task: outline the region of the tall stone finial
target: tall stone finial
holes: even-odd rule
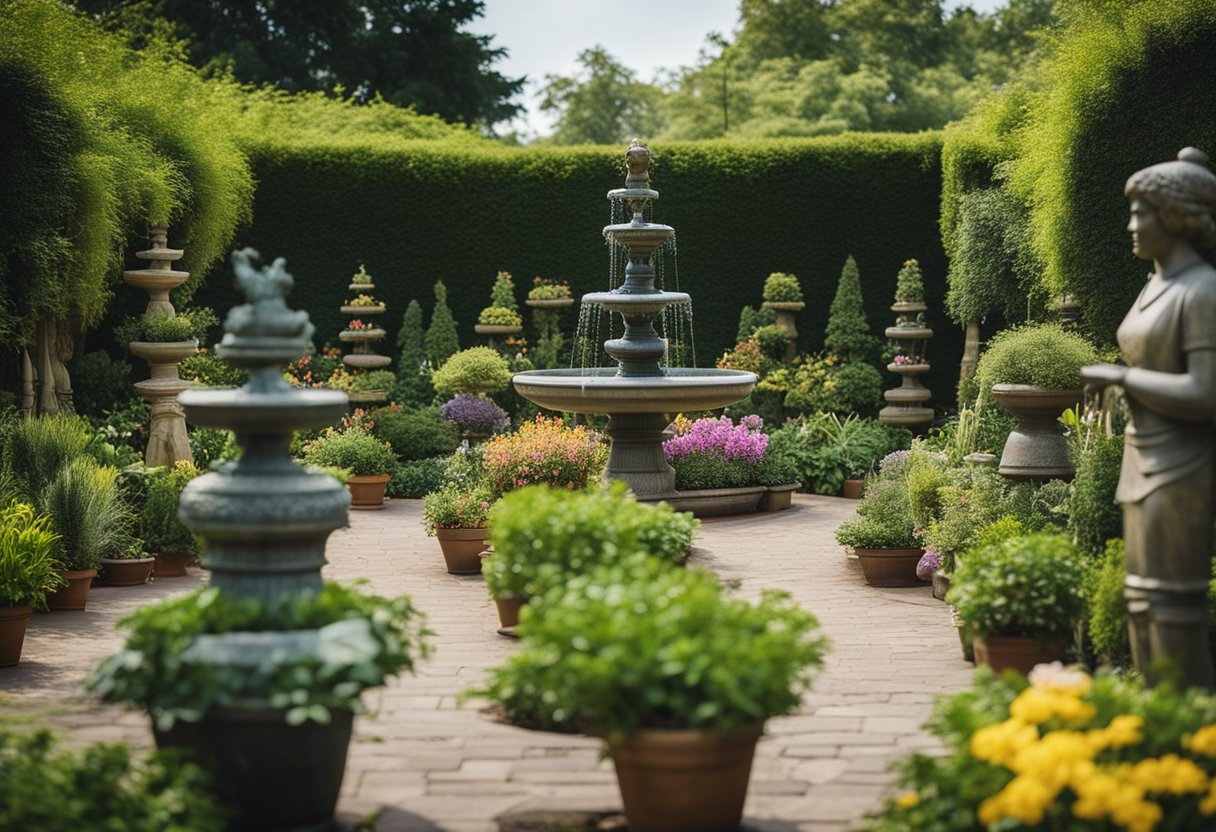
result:
[[[648,147],[635,137],[626,152],[626,165],[628,173],[625,182],[625,189],[650,189],[650,184],[649,170],[650,166],[650,156]]]

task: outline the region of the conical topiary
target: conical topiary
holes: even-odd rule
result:
[[[849,255],[840,277],[837,291],[830,307],[825,336],[825,349],[849,360],[871,362],[877,359],[880,349],[880,340],[871,333],[864,311],[859,271],[854,258]]]
[[[428,404],[434,392],[425,369],[427,359],[424,340],[423,311],[417,300],[411,300],[406,309],[397,341],[401,351],[398,363],[397,380],[393,399],[407,405],[418,406]]]
[[[922,273],[917,260],[911,259],[905,261],[897,276],[897,284],[894,298],[896,303],[920,303],[924,301],[924,290]]]
[[[432,367],[440,367],[452,355],[460,349],[456,323],[447,304],[447,292],[442,280],[437,280],[434,287],[436,302],[432,313],[430,327],[426,330],[425,341],[426,356]]]

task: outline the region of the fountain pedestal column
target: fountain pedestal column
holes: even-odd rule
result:
[[[669,421],[665,414],[654,413],[619,413],[610,415],[607,433],[612,442],[605,472],[609,478],[624,481],[638,496],[671,494],[675,491],[675,471],[666,459],[662,445],[666,438]]]

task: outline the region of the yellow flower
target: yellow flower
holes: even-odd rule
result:
[[[919,795],[914,791],[906,791],[898,796],[895,801],[898,808],[906,810],[914,807],[919,804]]]
[[[1092,706],[1080,700],[1077,695],[1057,688],[1045,687],[1029,687],[1022,691],[1010,706],[1010,715],[1021,721],[1033,724],[1042,724],[1056,717],[1069,722],[1083,722],[1093,718],[1095,711]]]
[[[1209,785],[1206,773],[1191,760],[1172,754],[1168,754],[1158,759],[1148,758],[1124,769],[1127,773],[1127,779],[1147,792],[1177,795],[1204,792]]]
[[[1009,782],[1001,792],[983,802],[979,808],[977,816],[981,823],[990,825],[1007,818],[1015,819],[1028,826],[1033,826],[1039,823],[1054,800],[1057,793],[1046,786],[1038,779],[1026,776],[1018,776]]]
[[[1038,732],[1035,726],[1027,724],[1016,719],[1010,719],[1003,722],[981,728],[972,735],[970,742],[970,751],[977,759],[1001,765],[1008,765],[1019,751],[1038,740]]]
[[[1143,718],[1135,715],[1121,715],[1114,718],[1106,728],[1091,730],[1088,734],[1090,741],[1094,746],[1095,750],[1110,748],[1114,749],[1135,744],[1141,741],[1142,737]]]
[[[1163,812],[1160,806],[1150,801],[1138,799],[1128,799],[1114,805],[1111,815],[1111,820],[1125,828],[1126,832],[1152,832],[1163,817]]]
[[[1079,778],[1072,783],[1072,789],[1077,795],[1077,799],[1072,808],[1075,817],[1085,820],[1097,820],[1109,816],[1117,805],[1126,802],[1128,795],[1132,792],[1123,781],[1112,775],[1094,771],[1089,777]],[[1136,800],[1143,794],[1136,792]]]
[[[1207,756],[1216,756],[1216,725],[1209,725],[1202,728],[1194,734],[1183,737],[1183,746],[1199,754]]]
[[[1017,774],[1036,778],[1053,790],[1057,792],[1069,783],[1086,776],[1094,770],[1092,762],[1094,751],[1085,734],[1072,731],[1055,731],[1044,736],[1039,742],[1028,745],[1017,752],[1008,767]]]

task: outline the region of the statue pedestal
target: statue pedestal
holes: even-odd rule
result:
[[[180,379],[177,362],[197,352],[197,342],[192,340],[177,342],[131,342],[130,347],[133,354],[149,362],[151,377],[134,385],[137,392],[151,404],[151,420],[144,461],[149,467],[172,466],[179,460],[192,460],[187,434],[184,409],[177,402],[177,394],[198,386],[197,382]]]

